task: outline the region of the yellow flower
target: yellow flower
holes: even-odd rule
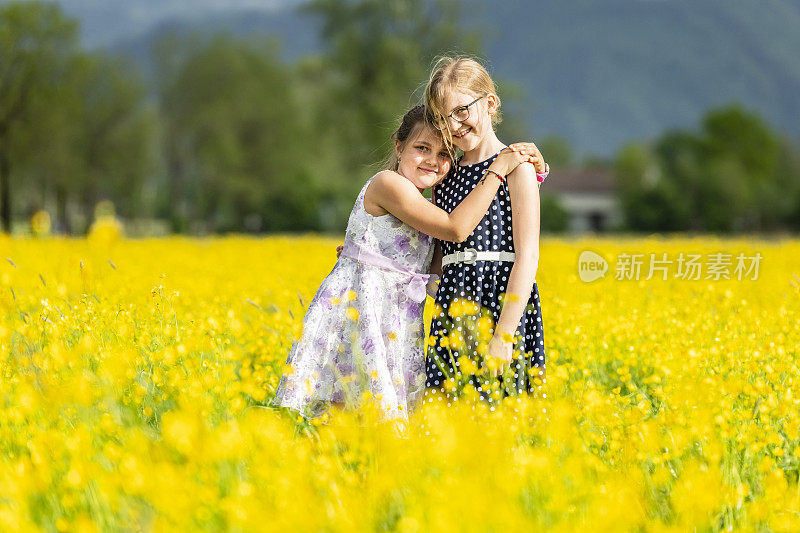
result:
[[[31,227],[34,235],[38,237],[46,236],[50,234],[51,226],[51,220],[48,212],[44,210],[39,210],[31,218]]]
[[[476,302],[469,300],[465,300],[463,303],[463,314],[469,316],[473,316],[478,314],[481,309],[480,305]]]
[[[459,298],[455,298],[450,304],[448,311],[448,315],[452,318],[459,318],[463,316],[465,310],[464,305],[464,301]]]
[[[353,307],[348,307],[347,311],[346,312],[347,318],[354,322],[358,320],[359,316],[359,313],[357,309]]]
[[[458,350],[464,345],[464,341],[463,337],[459,331],[455,330],[449,335],[448,342],[449,346],[454,350]]]
[[[503,361],[500,360],[494,357],[488,356],[485,360],[485,365],[489,370],[494,371],[498,370]]]
[[[458,359],[459,366],[458,367],[461,372],[465,374],[473,374],[477,372],[478,368],[474,361],[470,358],[466,356],[462,355]]]
[[[356,326],[319,334],[342,365],[320,365],[307,375],[286,359],[308,309],[306,295],[314,293],[331,261],[331,240],[324,237],[169,237],[120,241],[105,249],[82,239],[17,239],[0,233],[0,352],[10,354],[3,378],[3,438],[16,453],[6,458],[0,475],[17,501],[47,500],[60,508],[54,523],[59,532],[97,530],[85,508],[85,489],[92,484],[113,506],[132,496],[164,516],[174,530],[194,530],[221,517],[234,529],[258,530],[275,515],[297,530],[364,529],[375,524],[359,510],[402,506],[402,517],[391,521],[397,531],[447,530],[468,515],[473,530],[529,531],[541,518],[519,510],[521,501],[555,524],[591,524],[591,531],[641,530],[644,523],[656,530],[715,529],[721,511],[735,530],[800,531],[796,485],[787,471],[797,454],[800,431],[796,385],[800,328],[795,327],[800,286],[791,258],[800,256],[800,239],[642,237],[606,238],[595,242],[607,256],[643,252],[642,278],[647,275],[650,252],[673,260],[690,252],[704,255],[702,274],[720,248],[731,248],[731,279],[690,281],[673,277],[679,265],[672,263],[668,280],[613,281],[614,266],[603,287],[578,282],[575,261],[587,241],[541,240],[542,307],[547,349],[547,381],[538,365],[529,369],[533,393],[505,396],[512,380],[499,381],[490,370],[487,348],[495,327],[491,312],[462,297],[453,309],[459,321],[441,316],[446,334],[429,330],[435,305],[427,305],[420,335],[428,344],[440,335],[446,348],[459,346],[455,376],[444,368],[436,389],[422,398],[414,415],[386,388],[381,404],[367,391],[375,375],[350,340]],[[308,411],[324,410],[321,417],[268,408],[284,373],[291,376],[289,396],[311,399]],[[736,279],[736,253],[765,255],[759,279]],[[24,530],[26,508],[0,505],[0,531]],[[420,392],[428,376],[389,369],[389,384]],[[451,495],[455,486],[467,505],[425,505],[408,494]],[[648,513],[649,487],[659,492],[669,510],[668,524]],[[246,481],[218,468],[220,462],[260,466]],[[396,352],[402,333],[388,326],[383,343]],[[130,529],[124,519],[111,512],[104,524],[109,529]],[[326,406],[329,381],[345,405]],[[706,318],[737,326],[733,334],[722,334]],[[345,289],[338,302],[359,311],[359,307]],[[307,508],[334,509],[332,515],[301,512]],[[495,476],[497,471],[516,471],[515,479]],[[581,488],[579,502],[568,496],[575,485]],[[120,467],[108,472],[97,457]],[[718,393],[722,403],[708,400],[709,391]],[[731,458],[741,475],[730,477]],[[481,449],[462,445],[479,440]],[[544,500],[536,494],[563,495]]]
[[[494,327],[494,323],[492,317],[484,315],[477,319],[477,325],[478,335],[479,339],[487,341],[491,339],[493,332]]]
[[[782,443],[783,442],[783,438],[779,433],[773,432],[767,438],[768,445],[769,444],[777,445]]]

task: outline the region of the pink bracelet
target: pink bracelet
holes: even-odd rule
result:
[[[549,174],[549,164],[545,163],[545,171],[541,173],[537,172],[536,177],[537,175],[537,180],[540,184],[542,182],[546,179]]]

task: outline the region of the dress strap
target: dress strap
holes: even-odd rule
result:
[[[363,200],[366,193],[366,191],[371,182],[378,174],[377,172],[376,174],[369,178],[363,186],[357,198],[357,201],[361,202],[362,208],[363,210]]]

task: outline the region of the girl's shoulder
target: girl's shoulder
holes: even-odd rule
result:
[[[404,201],[409,199],[409,195],[417,193],[418,191],[411,182],[397,172],[390,170],[382,170],[369,179],[363,188],[360,196],[362,203],[368,203],[367,197],[369,194],[369,203],[381,205],[389,199]]]
[[[375,181],[386,183],[387,182],[394,182],[407,181],[404,177],[397,172],[392,170],[384,169],[375,174],[370,180]]]
[[[369,178],[367,180],[364,184],[361,191],[362,197],[374,182],[381,188],[387,181],[392,181],[401,176],[395,172],[390,170],[381,170]]]
[[[376,185],[379,190],[393,194],[401,194],[405,195],[414,192],[419,192],[416,188],[408,179],[396,172],[391,170],[382,170],[373,176],[370,180],[371,183]]]

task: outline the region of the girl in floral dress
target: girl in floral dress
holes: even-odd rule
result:
[[[395,153],[387,168],[371,177],[361,189],[349,218],[343,250],[335,266],[319,287],[304,317],[302,336],[292,346],[272,404],[293,409],[308,418],[319,416],[332,404],[348,408],[360,407],[363,398],[371,396],[378,404],[385,419],[405,419],[424,395],[425,381],[422,316],[433,250],[432,237],[458,242],[470,234],[493,200],[503,177],[531,156],[531,145],[523,143],[504,151],[491,166],[488,179],[474,188],[457,209],[447,212],[433,205],[421,193],[445,177],[450,169],[451,159],[440,133],[431,124],[423,106],[417,106],[406,114],[394,135]]]

